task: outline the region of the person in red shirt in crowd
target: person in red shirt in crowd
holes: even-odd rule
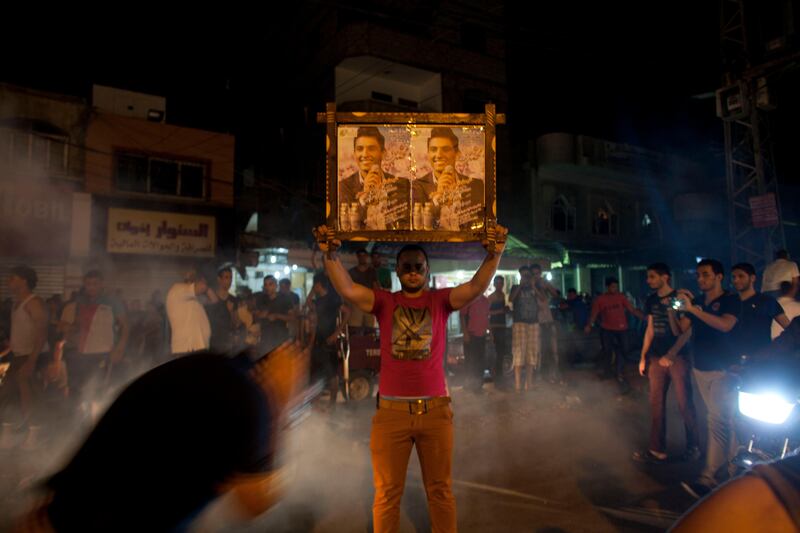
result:
[[[619,293],[619,281],[615,278],[609,277],[605,279],[606,292],[593,300],[590,318],[585,328],[586,334],[590,333],[593,325],[599,316],[600,331],[603,354],[603,372],[607,375],[613,372],[623,392],[629,388],[623,374],[625,360],[625,356],[629,350],[627,335],[628,323],[626,310],[641,320],[645,320],[645,315],[634,307],[623,293]]]
[[[498,266],[508,231],[502,226],[495,226],[495,247],[486,242],[487,255],[471,280],[454,288],[428,290],[429,266],[425,250],[417,244],[407,244],[398,253],[396,270],[402,290],[393,293],[360,285],[354,282],[335,253],[341,243],[324,224],[314,231],[324,258],[325,269],[336,291],[354,306],[377,317],[380,331],[381,366],[377,412],[373,418],[370,443],[375,490],[373,506],[373,525],[375,533],[396,532],[399,527],[399,511],[411,449],[416,446],[428,503],[432,532],[456,532],[456,507],[452,489],[451,469],[453,445],[452,413],[444,369],[447,319],[450,313],[464,307],[486,291]]]
[[[477,393],[483,392],[483,375],[486,368],[486,338],[489,325],[489,318],[490,304],[489,299],[482,294],[477,298],[460,310],[461,327],[463,332],[464,354],[468,375],[465,381],[465,387]]]

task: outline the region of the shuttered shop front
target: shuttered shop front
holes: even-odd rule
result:
[[[18,265],[24,264],[33,268],[37,272],[38,282],[34,292],[39,295],[45,298],[54,295],[61,295],[65,297],[70,296],[64,294],[65,288],[65,265],[48,264],[43,262],[33,262],[3,258],[0,262],[0,275],[2,279],[0,282],[0,299],[4,299],[12,297],[8,287],[8,280],[11,268]]]

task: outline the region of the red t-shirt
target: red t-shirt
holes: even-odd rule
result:
[[[79,306],[79,314],[78,318],[79,330],[79,351],[84,354],[93,318],[98,308],[98,304],[94,303],[95,304],[86,303],[86,304]]]
[[[449,315],[453,310],[449,302],[450,288],[426,291],[418,298],[407,298],[401,292],[373,291],[375,300],[372,312],[377,318],[380,327],[381,361],[379,392],[382,396],[411,397],[427,397],[446,396],[446,390],[443,360],[446,343],[446,324]]]
[[[490,302],[486,296],[481,295],[459,311],[463,321],[465,317],[467,321],[467,328],[469,335],[477,337],[485,336],[489,325],[489,320]]]
[[[631,312],[633,308],[626,296],[621,293],[610,294],[605,293],[596,297],[593,302],[592,309],[592,316],[599,316],[601,328],[610,331],[626,331],[628,327],[627,317],[625,313],[626,309]]]

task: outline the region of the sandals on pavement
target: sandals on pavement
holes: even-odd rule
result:
[[[663,458],[655,454],[649,450],[645,450],[643,451],[637,451],[632,454],[632,459],[637,462],[649,464],[665,464],[667,461],[667,457],[665,453]]]

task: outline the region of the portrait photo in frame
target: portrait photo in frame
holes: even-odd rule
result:
[[[504,122],[504,116],[495,114],[493,105],[488,104],[483,114],[337,112],[334,104],[328,104],[327,112],[319,114],[319,119],[327,124],[326,207],[326,222],[341,240],[464,242],[485,240],[496,222],[495,181],[496,157],[495,124]]]

